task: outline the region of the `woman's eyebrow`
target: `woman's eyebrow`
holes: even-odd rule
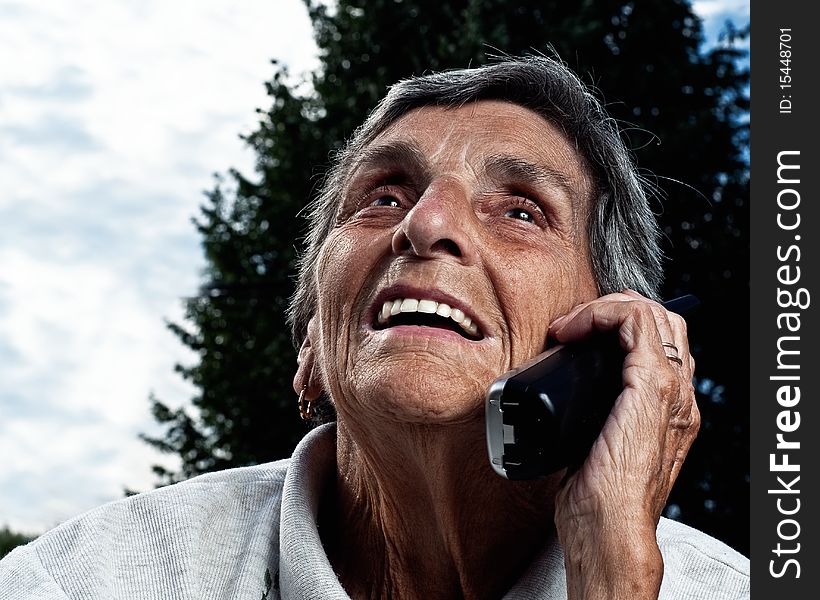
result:
[[[512,155],[501,154],[488,157],[484,164],[485,173],[495,180],[512,181],[530,187],[538,188],[545,187],[559,187],[570,199],[578,195],[577,183],[564,172],[548,166],[531,162],[520,157]]]
[[[430,178],[430,168],[428,162],[420,148],[412,143],[398,141],[365,147],[360,153],[353,171],[353,176],[362,171],[374,170],[401,169],[404,175],[417,180],[425,180]]]

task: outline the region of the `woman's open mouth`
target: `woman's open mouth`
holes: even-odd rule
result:
[[[384,302],[376,317],[374,328],[379,330],[401,325],[438,328],[453,331],[472,341],[476,341],[483,338],[477,325],[461,310],[445,303],[427,299],[403,298],[395,298]]]

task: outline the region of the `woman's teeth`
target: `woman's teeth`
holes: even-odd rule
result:
[[[478,327],[463,312],[444,303],[440,303],[427,299],[423,299],[402,298],[385,301],[378,315],[378,324],[385,325],[389,320],[390,316],[394,316],[400,313],[419,313],[436,314],[444,318],[449,318],[469,334],[473,336],[478,335]]]

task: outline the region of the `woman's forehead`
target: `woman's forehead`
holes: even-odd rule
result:
[[[483,100],[457,107],[425,106],[412,110],[394,122],[365,147],[355,161],[353,173],[401,164],[419,170],[427,170],[432,175],[448,172],[454,174],[487,173],[503,167],[529,179],[547,178],[568,188],[577,196],[588,197],[591,182],[584,158],[557,127],[532,110],[510,102],[494,100]]]

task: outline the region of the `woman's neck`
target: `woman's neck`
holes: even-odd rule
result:
[[[517,579],[539,549],[553,536],[552,517],[556,481],[511,482],[496,476],[487,462],[482,422],[443,426],[401,425],[376,432],[351,432],[340,419],[337,431],[337,477],[335,494],[330,494],[320,516],[321,534],[332,564],[352,598],[386,597],[395,598],[499,598]]]

